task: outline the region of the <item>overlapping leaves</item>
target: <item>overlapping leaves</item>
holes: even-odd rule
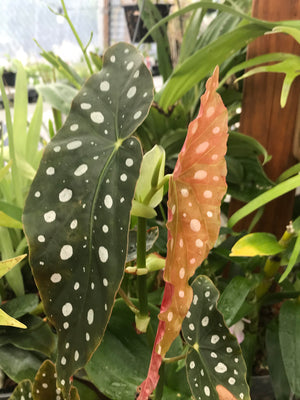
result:
[[[189,311],[183,323],[182,328],[183,334],[186,341],[190,348],[187,356],[186,365],[188,379],[193,396],[197,399],[226,400],[250,400],[249,390],[246,381],[246,367],[242,357],[240,348],[235,337],[231,335],[224,322],[223,315],[217,310],[217,302],[219,294],[212,282],[206,276],[198,276],[192,285],[193,291],[193,300]]]
[[[142,384],[139,400],[147,399],[156,386],[159,377],[158,370],[163,357],[180,331],[182,322],[190,306],[193,295],[192,290],[188,283],[189,278],[194,274],[195,270],[207,256],[218,236],[220,225],[220,207],[221,201],[226,191],[226,165],[224,157],[226,151],[227,131],[227,111],[220,96],[216,92],[218,85],[218,68],[216,68],[212,77],[208,80],[205,93],[201,99],[201,105],[198,117],[189,125],[187,137],[176,164],[173,175],[170,179],[168,208],[169,212],[167,225],[169,233],[166,264],[164,278],[166,282],[164,296],[161,308],[160,319],[147,379]]]
[[[43,158],[27,199],[24,212],[24,225],[30,248],[30,262],[48,317],[58,332],[58,348],[57,369],[59,384],[67,398],[70,389],[69,379],[77,369],[85,365],[99,343],[104,333],[123,272],[126,255],[129,218],[131,205],[142,156],[139,142],[130,136],[146,117],[153,98],[153,85],[151,76],[140,55],[133,46],[120,42],[105,53],[103,69],[88,80],[73,101],[70,114],[61,130],[45,149]]]

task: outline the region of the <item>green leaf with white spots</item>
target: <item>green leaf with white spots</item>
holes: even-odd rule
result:
[[[226,400],[250,400],[249,389],[246,382],[246,367],[241,352],[240,348],[235,337],[231,335],[224,322],[223,316],[216,307],[219,293],[211,281],[205,276],[198,276],[195,280],[192,285],[194,295],[192,304],[182,326],[184,338],[190,349],[187,356],[186,363],[187,374],[190,387],[193,395],[195,399]]]
[[[55,366],[50,360],[46,360],[41,366],[35,378],[33,385],[33,400],[63,400],[63,397],[61,389],[56,387],[56,376],[57,378]],[[70,400],[79,400],[77,389],[74,387],[72,387],[70,395]]]
[[[58,347],[57,370],[59,384],[67,398],[70,388],[69,379],[76,370],[84,366],[101,341],[110,316],[116,293],[123,275],[127,249],[127,240],[131,206],[142,157],[140,145],[137,139],[130,137],[147,115],[153,98],[153,80],[138,51],[130,44],[120,43],[108,49],[104,56],[103,69],[88,80],[73,101],[70,113],[63,127],[46,147],[39,169],[31,187],[25,206],[23,218],[25,232],[29,241],[31,266],[44,304],[45,311],[58,332]]]
[[[14,390],[12,394],[9,399],[10,400],[32,400],[32,383],[31,381],[26,379],[18,384],[16,388]]]

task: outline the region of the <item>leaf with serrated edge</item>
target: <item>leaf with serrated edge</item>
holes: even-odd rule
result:
[[[131,205],[142,157],[140,145],[137,139],[130,136],[147,116],[153,97],[153,81],[140,53],[130,44],[120,43],[107,50],[104,56],[103,69],[88,80],[73,101],[70,114],[61,130],[47,146],[27,199],[23,216],[25,232],[30,245],[30,261],[48,318],[54,325],[58,333],[58,347],[57,370],[59,384],[66,398],[70,388],[69,378],[88,361],[102,339],[123,274],[127,248],[127,239]]]
[[[249,389],[246,382],[246,368],[240,348],[235,337],[231,335],[225,323],[222,315],[217,308],[217,301],[219,296],[219,292],[207,276],[198,276],[192,284],[193,294],[193,301],[182,326],[182,330],[184,338],[190,348],[187,355],[186,364],[187,374],[189,383],[192,393],[195,398],[209,398],[212,400],[250,400]]]
[[[227,132],[227,111],[220,96],[216,92],[218,85],[218,67],[216,67],[213,76],[207,81],[205,94],[201,97],[201,105],[199,113],[196,119],[190,123],[186,139],[177,161],[174,171],[169,183],[168,220],[167,224],[169,235],[167,247],[167,256],[164,277],[166,282],[164,295],[159,316],[160,321],[157,333],[147,378],[142,385],[139,400],[146,400],[156,386],[159,378],[158,370],[162,360],[172,342],[180,332],[182,322],[190,306],[192,299],[192,290],[188,283],[189,278],[194,274],[195,270],[207,256],[218,236],[220,225],[220,207],[221,201],[226,192],[226,165],[224,157],[226,152]]]

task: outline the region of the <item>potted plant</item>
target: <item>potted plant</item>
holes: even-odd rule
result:
[[[224,37],[218,36],[194,52],[190,48],[192,33],[187,29],[180,66],[170,73],[168,82],[152,103],[152,80],[137,50],[129,44],[120,43],[107,50],[102,63],[93,62],[79,40],[90,71],[101,69],[84,84],[74,69],[49,52],[43,51],[44,57],[60,70],[78,90],[64,125],[61,116],[69,111],[69,99],[57,90],[56,127],[50,125],[51,141],[47,146],[27,198],[23,219],[30,248],[30,258],[38,289],[34,283],[27,263],[22,267],[28,293],[21,299],[26,311],[20,318],[28,321],[28,336],[10,331],[2,332],[0,367],[18,383],[12,398],[45,396],[49,397],[89,398],[132,399],[141,383],[145,381],[137,396],[147,399],[156,384],[155,399],[199,397],[249,399],[244,357],[250,379],[253,363],[254,338],[262,337],[258,315],[269,302],[280,302],[295,295],[290,285],[278,294],[271,290],[279,278],[280,269],[269,279],[265,266],[274,255],[282,255],[282,264],[297,241],[297,223],[286,247],[263,236],[255,243],[267,243],[268,252],[254,257],[236,253],[237,248],[249,248],[249,237],[232,230],[237,219],[260,206],[284,190],[291,190],[298,181],[296,177],[280,186],[269,180],[262,171],[258,155],[268,156],[257,142],[230,131],[227,150],[228,190],[232,196],[247,198],[248,207],[230,219],[213,247],[218,235],[220,207],[224,215],[228,205],[221,201],[225,191],[225,172],[226,112],[218,93],[217,69],[208,81],[206,94],[204,86],[215,65],[205,54],[213,49],[221,61],[228,56],[231,38],[238,37],[241,50],[248,40],[273,28],[257,21],[249,27],[239,26]],[[237,116],[234,111],[240,93],[233,93],[226,99],[230,126],[235,124]],[[10,230],[12,250],[26,247],[26,238]],[[23,191],[15,184],[19,208],[23,208]],[[16,371],[16,357],[22,358],[27,366]],[[240,338],[243,333],[242,351],[227,326]],[[226,77],[228,65],[220,68],[221,79]],[[244,325],[244,333],[233,326],[241,320]],[[220,85],[220,92],[225,100],[227,86]],[[283,366],[277,356],[269,365]],[[198,57],[208,61],[199,69]],[[7,284],[8,301],[14,297]],[[200,92],[202,96],[200,116],[198,114]],[[269,343],[279,343],[276,334]],[[165,269],[166,285],[163,280],[161,269]],[[251,173],[253,167],[257,172],[255,181]],[[167,356],[166,350],[176,336]],[[19,312],[20,302],[13,309]],[[293,318],[297,313],[288,309]],[[163,286],[167,292],[162,299]],[[147,374],[152,349],[152,360]],[[182,323],[182,336],[178,334]],[[190,23],[195,23],[196,13]],[[185,97],[174,105],[181,96]]]

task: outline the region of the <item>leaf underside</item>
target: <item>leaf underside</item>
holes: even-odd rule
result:
[[[250,400],[249,389],[246,382],[246,367],[242,357],[241,351],[236,339],[229,331],[224,322],[223,316],[216,307],[219,294],[216,288],[210,280],[205,276],[198,276],[192,284],[193,292],[193,301],[182,326],[182,330],[184,338],[190,348],[186,361],[187,376],[192,393],[195,399],[228,400]]]
[[[199,113],[196,119],[190,123],[184,145],[181,151],[169,184],[168,219],[168,226],[169,237],[167,247],[167,255],[164,279],[166,281],[165,290],[159,317],[160,321],[155,342],[147,378],[142,384],[139,400],[146,400],[156,386],[159,378],[158,371],[162,359],[173,341],[179,334],[183,320],[191,304],[193,293],[188,281],[198,267],[207,256],[218,236],[220,225],[220,205],[227,188],[225,180],[226,172],[226,165],[224,157],[226,152],[227,132],[227,111],[220,96],[216,92],[218,85],[218,68],[216,68],[213,75],[207,82],[205,94],[201,97],[201,105]]]
[[[146,117],[153,98],[153,84],[151,76],[140,55],[133,46],[120,42],[105,53],[103,69],[88,80],[73,101],[70,113],[63,127],[46,148],[39,168],[30,190],[25,206],[23,218],[25,232],[29,242],[30,252],[30,261],[35,279],[42,298],[47,316],[56,328],[58,335],[57,373],[60,386],[67,398],[70,387],[69,379],[76,370],[84,366],[101,341],[110,315],[116,293],[123,275],[127,249],[127,239],[131,205],[142,156],[139,142],[131,135]]]

